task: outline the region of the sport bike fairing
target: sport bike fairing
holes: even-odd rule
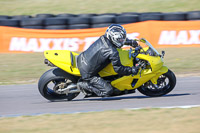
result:
[[[146,82],[150,80],[151,80],[153,84],[157,84],[157,80],[159,76],[168,71],[167,67],[163,66],[164,63],[162,58],[155,48],[146,40],[144,39],[139,40],[149,46],[143,49],[143,53],[141,52],[137,55],[137,59],[142,60],[144,60],[148,64],[145,69],[140,70],[140,71],[137,75],[131,76],[133,75],[127,76],[123,76],[111,82],[112,86],[122,91],[125,90],[129,90],[137,88]],[[44,52],[44,54],[46,58],[49,62],[67,72],[73,75],[77,76],[81,76],[79,71],[76,65],[76,57],[80,54],[66,50],[49,50]],[[119,54],[122,65],[132,67],[134,63],[133,61],[133,57],[129,58],[129,52],[128,50],[118,49]],[[112,64],[110,62],[110,64],[100,71],[99,74],[102,77],[106,77],[116,75],[118,74],[114,71]],[[143,54],[149,49],[154,50],[155,56],[152,56],[148,54]],[[136,52],[133,49],[132,53]]]

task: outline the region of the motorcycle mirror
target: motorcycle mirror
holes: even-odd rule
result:
[[[164,59],[165,52],[166,51],[162,51],[162,56]]]
[[[143,37],[142,39],[141,37],[140,42],[146,43],[146,41]]]

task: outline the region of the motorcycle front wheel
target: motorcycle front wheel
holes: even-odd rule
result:
[[[38,84],[38,88],[41,95],[45,98],[51,101],[59,100],[64,99],[69,101],[75,98],[79,93],[76,93],[62,94],[62,91],[60,91],[62,86],[66,87],[66,85],[69,85],[77,82],[76,78],[73,77],[73,76],[58,68],[54,68],[56,69],[51,69],[44,73],[40,78]]]
[[[139,92],[147,96],[154,97],[162,96],[167,94],[173,90],[176,84],[176,78],[174,74],[171,70],[168,70],[168,72],[162,75],[158,78],[156,86],[155,84],[154,84],[150,81],[147,82],[140,87],[138,89]]]

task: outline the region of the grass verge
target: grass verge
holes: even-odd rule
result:
[[[34,15],[40,13],[53,13],[51,14],[68,13],[80,14],[83,13],[111,13],[132,12],[169,12],[184,11],[188,11],[199,10],[200,2],[199,0],[166,0],[140,0],[136,1],[132,0],[82,0],[54,0],[56,1],[48,0],[25,0],[27,1],[21,0],[0,0],[0,6],[1,4],[0,13],[2,15]]]
[[[200,124],[200,114],[199,116],[200,109],[198,106],[197,108],[183,109],[153,109],[131,110],[107,111],[102,112],[84,113],[73,114],[53,115],[29,116],[25,116],[10,118],[0,118],[0,133],[33,133],[37,132],[42,133],[53,133],[57,132],[59,133],[63,132],[78,133],[109,133],[113,132],[118,133],[131,133],[135,132],[140,133],[167,133],[171,132],[178,133],[199,133],[200,129],[199,122]]]
[[[44,58],[43,53],[24,53],[22,54],[0,54],[1,61],[0,64],[1,67],[0,68],[1,73],[0,74],[0,84],[15,84],[32,83],[36,82],[39,78],[46,70],[50,69],[50,67],[48,67],[42,62],[44,62]]]
[[[0,85],[11,84],[20,84],[33,83],[37,82],[39,78],[46,70],[50,69],[52,68],[47,66],[43,63],[44,59],[43,53],[27,53],[25,54],[0,54],[0,60],[1,58],[0,67],[1,65],[0,70],[1,71],[0,76]],[[164,60],[166,65],[174,72],[179,75],[180,74],[200,74],[199,70],[200,66],[200,60],[199,62],[200,56],[200,48],[167,48],[163,49],[159,49],[159,51],[163,50],[167,51]]]

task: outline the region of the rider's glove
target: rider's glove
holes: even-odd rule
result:
[[[135,48],[135,47],[139,46],[138,45],[137,41],[136,41],[132,39],[128,39],[127,37],[125,44],[123,45],[129,45]]]
[[[136,75],[138,72],[138,68],[136,67],[132,67],[132,75]]]

